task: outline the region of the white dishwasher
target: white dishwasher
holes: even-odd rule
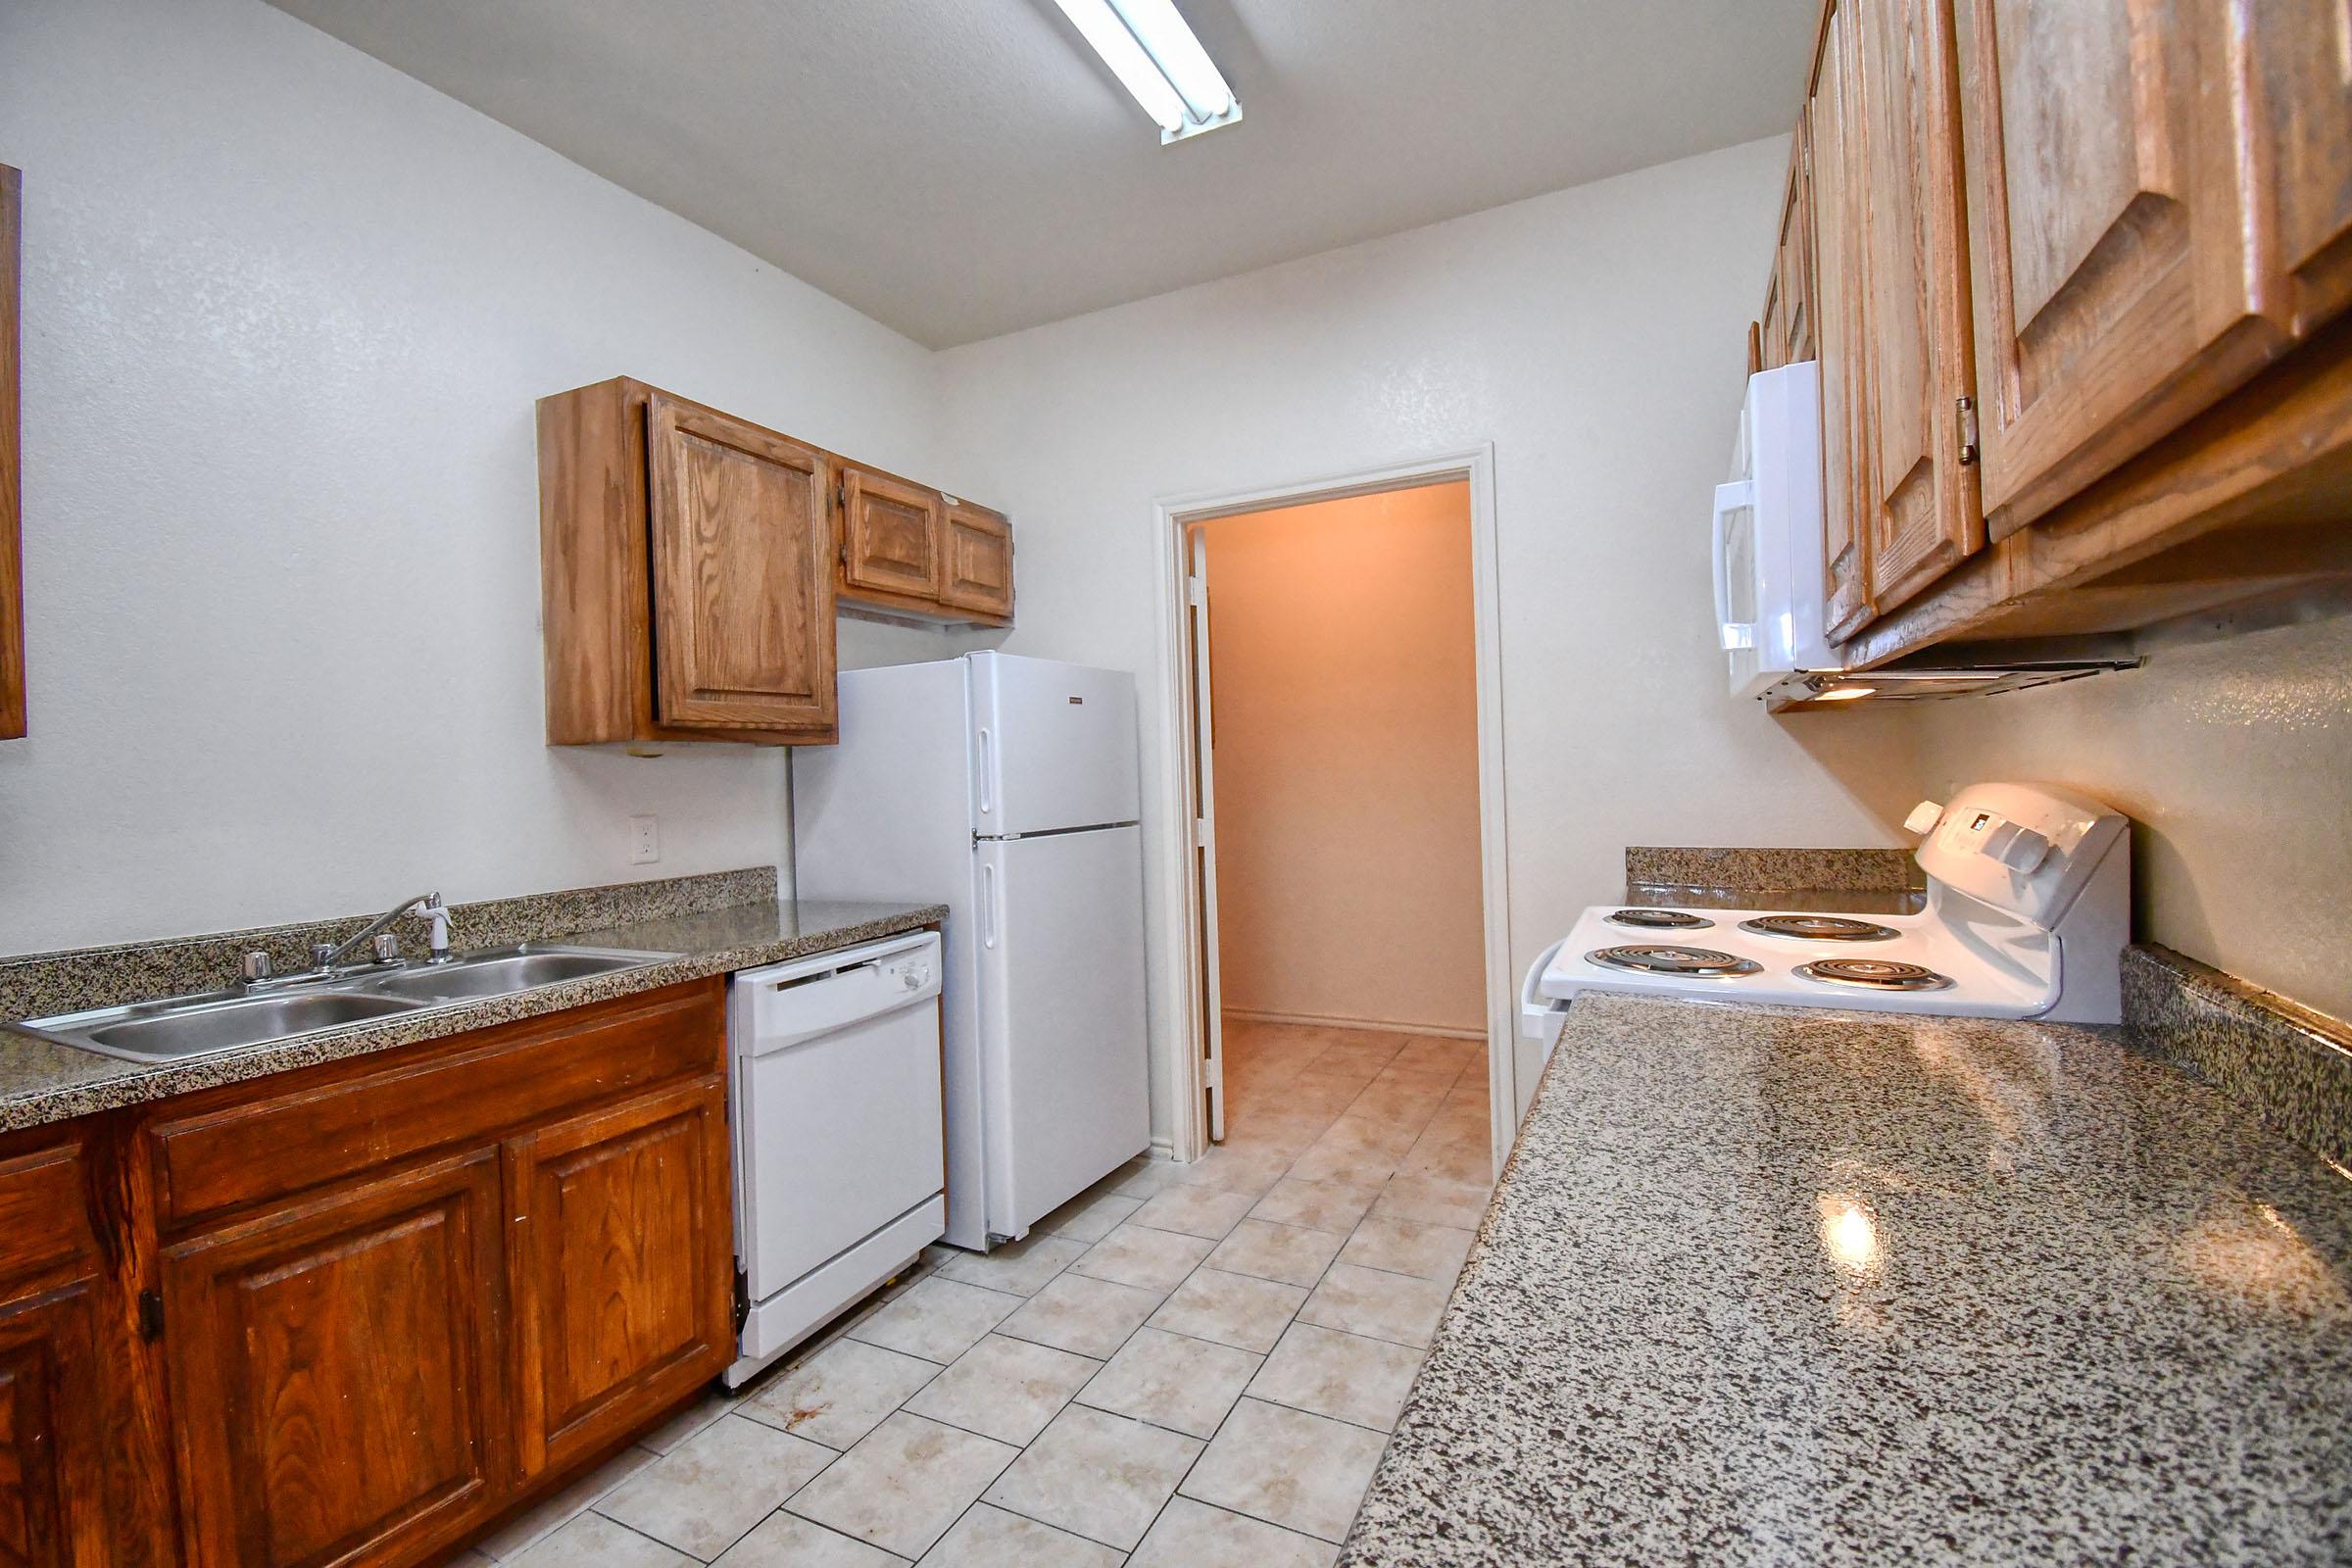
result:
[[[920,933],[736,974],[730,987],[729,1012],[736,1228],[741,1308],[740,1356],[723,1378],[737,1387],[844,1308],[901,1270],[945,1231],[943,1102],[939,1011],[942,966],[938,934]]]

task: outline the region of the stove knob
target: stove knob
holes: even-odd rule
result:
[[[1904,823],[1905,829],[1917,835],[1932,832],[1940,820],[1943,808],[1940,804],[1931,801],[1923,801],[1916,806],[1906,817]]]
[[[1986,850],[1999,863],[2019,874],[2029,874],[2041,864],[2051,849],[2049,838],[2035,831],[2009,823],[1988,838]]]

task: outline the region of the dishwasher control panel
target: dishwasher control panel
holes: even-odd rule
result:
[[[920,992],[930,986],[935,976],[936,947],[929,947],[884,960],[879,966],[886,989],[910,993]]]

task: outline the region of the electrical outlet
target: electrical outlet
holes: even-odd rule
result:
[[[636,815],[630,818],[632,852],[631,856],[632,863],[652,863],[660,860],[659,826],[657,815]]]

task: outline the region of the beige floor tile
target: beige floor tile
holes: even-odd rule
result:
[[[1075,1393],[1101,1370],[1102,1362],[1042,1345],[993,1334],[984,1339],[906,1403],[907,1411],[1010,1444],[1023,1445],[1034,1439]]]
[[[1452,1182],[1427,1177],[1400,1177],[1382,1190],[1374,1208],[1379,1217],[1475,1230],[1482,1221],[1492,1193],[1488,1185]]]
[[[790,1511],[907,1559],[919,1559],[1019,1453],[1014,1447],[902,1411],[891,1415],[872,1433],[791,1499]]]
[[[504,1524],[474,1544],[485,1555],[501,1560],[514,1558],[566,1524],[658,1456],[643,1446],[634,1446],[619,1452],[587,1474],[567,1484]]]
[[[598,1503],[595,1511],[706,1562],[715,1558],[837,1457],[832,1449],[736,1415],[727,1415],[638,1473]]]
[[[1020,1297],[933,1276],[921,1280],[911,1290],[848,1331],[851,1338],[942,1364],[953,1361],[1022,1304]]]
[[[1377,1188],[1394,1174],[1401,1157],[1351,1140],[1335,1143],[1328,1134],[1302,1153],[1292,1168],[1290,1179],[1362,1188]]]
[[[520,1568],[693,1568],[697,1560],[595,1513],[583,1513],[513,1561]]]
[[[1128,1223],[1115,1229],[1071,1266],[1078,1273],[1164,1294],[1175,1289],[1191,1271],[1206,1258],[1217,1244],[1206,1238]]]
[[[1260,1356],[1235,1348],[1147,1327],[1138,1331],[1077,1396],[1078,1402],[1205,1439],[1210,1438],[1260,1365]]]
[[[903,1568],[903,1559],[786,1512],[773,1513],[718,1559],[716,1568]],[[585,1564],[573,1564],[570,1568],[593,1568]]]
[[[1217,1240],[1222,1238],[1248,1213],[1255,1200],[1250,1194],[1229,1192],[1210,1187],[1178,1185],[1152,1197],[1128,1223]]]
[[[1451,1282],[1431,1281],[1336,1262],[1298,1312],[1300,1321],[1426,1349],[1450,1293]]]
[[[1122,1559],[1118,1550],[982,1502],[971,1507],[923,1560],[924,1568],[1116,1568]]]
[[[1475,1235],[1469,1230],[1374,1217],[1366,1219],[1348,1240],[1338,1256],[1346,1263],[1452,1284]]]
[[[1002,1333],[1100,1359],[1107,1359],[1162,1301],[1161,1294],[1065,1271],[999,1326]]]
[[[1339,1251],[1344,1239],[1337,1233],[1256,1219],[1244,1219],[1207,1258],[1210,1267],[1304,1287],[1313,1286]]]
[[[1379,1195],[1378,1185],[1360,1188],[1307,1181],[1292,1176],[1277,1184],[1250,1211],[1251,1218],[1337,1232],[1344,1236],[1354,1229]]]
[[[1331,1544],[1179,1495],[1171,1500],[1127,1564],[1127,1568],[1329,1568],[1336,1560],[1338,1548]]]
[[[1210,1187],[1245,1194],[1253,1200],[1263,1196],[1286,1172],[1293,1156],[1279,1151],[1260,1149],[1236,1149],[1229,1144],[1212,1149],[1200,1159],[1184,1167],[1186,1185]]]
[[[934,1362],[854,1339],[841,1338],[782,1376],[765,1382],[738,1408],[742,1414],[842,1451],[854,1446],[940,1370]]]
[[[1087,1244],[1074,1238],[1034,1231],[1020,1241],[1004,1245],[986,1253],[959,1251],[939,1266],[937,1273],[945,1279],[1025,1297],[1032,1295],[1086,1251]]]
[[[1150,1326],[1260,1353],[1269,1351],[1309,1293],[1300,1287],[1201,1267],[1150,1318]]]
[[[737,1399],[713,1386],[700,1393],[661,1425],[637,1438],[637,1445],[663,1455],[713,1422],[735,1405]]]
[[[1396,1175],[1408,1178],[1423,1178],[1466,1185],[1483,1184],[1493,1172],[1491,1154],[1483,1137],[1474,1142],[1463,1140],[1431,1140],[1426,1137],[1401,1160]]]
[[[1335,1543],[1342,1540],[1356,1511],[1387,1441],[1383,1435],[1338,1421],[1245,1397],[1182,1485],[1185,1495]]]
[[[1147,1200],[1167,1189],[1183,1185],[1183,1167],[1171,1160],[1142,1158],[1131,1162],[1119,1176],[1114,1190],[1121,1195]]]
[[[1295,1321],[1248,1387],[1249,1396],[1385,1432],[1393,1430],[1414,1377],[1426,1355],[1423,1349]]]
[[[1086,1243],[1099,1241],[1142,1206],[1143,1200],[1122,1194],[1111,1188],[1102,1188],[1073,1199],[1039,1222],[1037,1229]]]
[[[1204,1446],[1196,1439],[1087,1406],[1067,1407],[987,1491],[986,1501],[1126,1551],[1137,1544]]]

